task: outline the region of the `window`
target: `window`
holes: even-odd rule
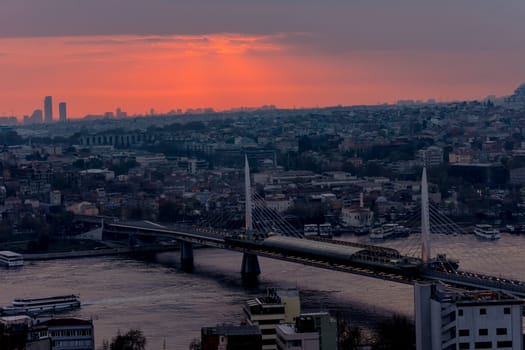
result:
[[[507,335],[507,328],[497,328],[496,330],[496,334],[499,335]]]
[[[492,347],[492,342],[476,342],[475,344],[475,348],[478,349],[491,349]]]
[[[470,343],[469,343],[463,342],[465,343],[459,343],[459,348],[460,350],[463,349],[470,349]]]
[[[478,334],[481,336],[487,336],[488,334],[488,329],[479,329]]]
[[[461,316],[463,316],[463,309],[459,309],[458,311],[458,315]]]
[[[459,336],[469,336],[470,334],[469,330],[467,329],[460,329],[459,332]]]
[[[510,308],[509,307],[505,307],[504,310],[504,314],[510,314]]]
[[[481,308],[479,311],[479,314],[482,315],[486,315],[486,309],[485,308]]]
[[[512,348],[512,341],[498,341],[497,344],[497,348]]]

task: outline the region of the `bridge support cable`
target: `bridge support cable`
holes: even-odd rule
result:
[[[273,231],[287,236],[288,235],[286,231],[280,224],[275,222],[268,214],[264,212],[264,210],[258,207],[255,207],[254,210],[255,217],[254,224],[262,228],[266,234]]]
[[[292,231],[281,219],[273,210],[263,206],[255,206],[256,215],[268,222],[272,224],[272,228],[273,227],[280,229],[282,234],[288,236],[301,237],[301,235],[294,230]],[[257,204],[260,203],[257,199],[256,202]]]
[[[440,212],[438,208],[437,208],[432,205],[429,206],[429,207],[432,213],[433,212],[438,216],[444,221],[448,223],[451,228],[454,229],[455,232],[463,234],[467,234],[468,232],[461,227],[445,215]]]
[[[508,274],[510,264],[504,261],[505,254],[491,254],[488,250],[480,249],[471,249],[470,247],[474,242],[478,242],[477,238],[469,232],[455,223],[449,218],[441,213],[437,208],[431,205],[430,212],[432,220],[438,223],[443,228],[439,231],[443,231],[447,234],[441,234],[439,239],[434,240],[434,244],[441,252],[445,253],[452,258],[460,258],[460,265],[457,273],[465,273],[466,266],[468,266],[475,262],[473,270],[477,273],[481,272],[485,273],[487,266],[492,270],[506,271],[505,274]],[[509,280],[515,279],[515,276],[507,276]],[[510,271],[517,271],[515,268]],[[472,271],[472,268],[467,269]]]
[[[272,221],[268,218],[266,218],[259,208],[255,207],[253,212],[254,214],[254,229],[256,229],[259,231],[264,233],[264,237],[266,237],[268,233],[273,231],[277,232],[280,230],[272,226]]]
[[[421,248],[421,237],[420,232],[421,216],[418,205],[414,208],[409,210],[406,215],[396,220],[400,224],[410,230],[408,237],[403,239],[388,240],[377,245],[379,245],[396,249],[401,255],[420,258]]]
[[[254,199],[257,204],[265,208],[269,211],[272,217],[283,226],[287,228],[287,233],[291,234],[295,236],[299,236],[302,237],[303,235],[295,228],[283,217],[279,213],[274,210],[267,207],[263,198],[256,193],[254,193]]]

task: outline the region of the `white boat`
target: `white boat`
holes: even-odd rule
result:
[[[323,224],[320,224],[319,227],[319,236],[322,238],[332,238],[333,236],[332,228],[331,224],[327,223]]]
[[[380,227],[372,228],[370,235],[370,239],[375,240],[380,240],[391,239],[399,237],[406,237],[409,233],[409,229],[401,225],[393,223],[384,224]]]
[[[11,251],[0,251],[0,265],[2,265],[6,267],[16,267],[23,266],[24,264],[22,255]]]
[[[0,309],[1,313],[11,315],[29,313],[36,314],[46,312],[57,312],[80,307],[80,298],[76,295],[66,295],[62,296],[58,296],[42,298],[28,299],[16,299],[13,301],[12,306],[5,307]]]
[[[488,224],[476,224],[473,233],[478,237],[485,239],[492,240],[496,240],[500,238],[500,234],[499,230]]]
[[[318,236],[319,234],[318,225],[316,224],[305,224],[303,228],[303,232],[304,236]]]

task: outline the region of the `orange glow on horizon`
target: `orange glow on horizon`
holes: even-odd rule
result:
[[[477,67],[471,68],[469,55],[444,53],[384,52],[345,52],[336,54],[309,51],[302,47],[291,45],[286,34],[264,35],[214,34],[197,36],[113,36],[0,39],[0,115],[28,115],[35,109],[42,108],[44,96],[53,95],[55,105],[60,101],[68,102],[68,116],[75,117],[112,111],[119,107],[131,114],[144,114],[152,108],[162,113],[178,109],[211,107],[220,110],[245,106],[250,107],[273,104],[283,108],[394,102],[399,99],[428,99],[449,100],[467,98],[481,98],[491,93],[510,92],[514,86],[503,79],[492,83],[494,87],[487,91],[487,85],[468,80],[491,63],[494,57],[485,57]],[[456,79],[455,68],[467,76],[467,83],[450,84],[450,79]]]

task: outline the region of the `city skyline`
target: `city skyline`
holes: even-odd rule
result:
[[[8,88],[0,89],[0,114],[23,116],[38,107],[39,96],[59,96],[69,104],[68,114],[74,117],[102,113],[120,106],[131,114],[145,114],[152,108],[162,113],[175,109],[202,108],[210,107],[219,110],[241,107],[253,107],[271,104],[283,108],[389,103],[404,99],[425,100],[431,98],[441,101],[482,99],[488,95],[508,95],[525,80],[525,68],[522,63],[525,55],[520,36],[525,27],[521,20],[525,14],[525,4],[512,0],[503,7],[486,0],[477,1],[475,8],[466,2],[443,1],[438,4],[424,4],[411,0],[393,4],[383,1],[368,3],[341,3],[333,0],[327,4],[314,1],[278,3],[248,4],[232,0],[215,3],[207,0],[196,4],[158,0],[146,3],[139,1],[74,1],[68,6],[57,0],[28,0],[23,2],[9,1],[0,4],[0,75]]]

